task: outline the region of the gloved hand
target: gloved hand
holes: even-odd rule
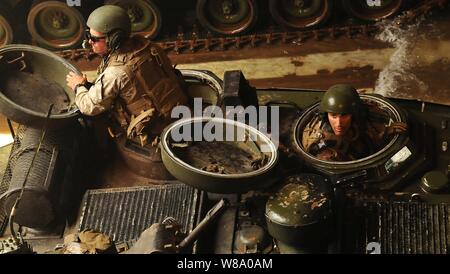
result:
[[[384,134],[385,137],[388,137],[393,135],[394,134],[401,134],[407,131],[408,129],[408,127],[406,123],[400,122],[395,122],[390,125],[385,127]]]

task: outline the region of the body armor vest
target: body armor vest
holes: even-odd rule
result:
[[[117,51],[111,54],[109,59],[108,66],[115,66],[122,67],[130,81],[127,87],[120,91],[112,110],[114,116],[119,123],[122,129],[126,130],[128,138],[145,134],[144,129],[151,127],[151,132],[157,134],[170,122],[170,115],[172,108],[178,105],[182,105],[187,104],[187,97],[184,92],[184,80],[177,74],[165,52],[158,46],[143,38],[135,37],[130,39]]]

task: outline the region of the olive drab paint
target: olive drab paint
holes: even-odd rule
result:
[[[182,105],[175,106],[172,110],[171,114],[171,118],[180,119],[188,119],[192,117],[199,117],[227,119],[240,122],[256,129],[268,137],[278,148],[279,142],[279,106],[260,106],[257,108],[254,106],[249,106],[245,108],[242,106],[226,106],[224,114],[222,109],[216,106],[210,106],[203,110],[202,98],[194,98],[194,107],[192,113],[189,107]],[[212,123],[208,122],[204,127],[199,123],[193,125],[189,124],[184,125],[177,130],[171,131],[171,136],[174,141],[179,142],[183,141],[187,142],[196,141],[229,141],[233,142],[238,141],[247,141],[249,137],[252,141],[257,141],[257,137],[255,133],[251,132],[247,132],[244,128],[239,128],[235,130],[232,125],[225,125],[226,129],[225,132],[222,124]],[[262,143],[261,151],[266,152],[272,151]]]

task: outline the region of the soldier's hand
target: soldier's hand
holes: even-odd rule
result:
[[[401,134],[407,131],[408,129],[408,127],[406,123],[400,122],[395,122],[385,128],[385,133],[384,131],[385,136],[391,136],[394,134]]]
[[[77,84],[84,84],[87,82],[87,78],[86,75],[80,75],[75,73],[71,71],[66,77],[67,86],[72,90],[74,90]]]

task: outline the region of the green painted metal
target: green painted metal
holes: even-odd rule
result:
[[[161,154],[162,160],[166,168],[174,177],[183,182],[199,189],[214,193],[244,193],[250,190],[265,188],[273,184],[276,180],[276,176],[278,157],[278,153],[277,149],[270,139],[262,133],[251,127],[242,123],[220,118],[196,117],[177,121],[166,127],[161,136]],[[218,141],[217,144],[218,149],[225,144],[232,152],[221,154],[221,152],[212,150],[202,150],[202,143],[208,143],[207,141],[177,142],[173,141],[172,135],[187,127],[193,129],[199,126],[202,128],[209,123],[209,125],[219,126],[223,125],[223,133],[225,137],[227,130],[233,130],[234,134],[241,130],[253,136],[257,136],[257,141],[248,140],[224,141]],[[245,168],[241,170],[237,168],[235,162],[233,167],[229,167],[220,160],[220,156],[225,160],[229,158],[233,154],[237,161],[241,160],[240,155],[248,156],[256,160],[261,159],[261,164],[258,168],[250,170]],[[185,157],[189,148],[192,151],[197,151],[199,157],[193,158]],[[218,166],[218,170],[212,170],[202,167],[203,164],[210,164]],[[262,152],[259,148],[264,145],[271,150],[268,152]],[[208,159],[219,159],[212,162]]]
[[[342,0],[343,6],[347,13],[352,16],[366,21],[377,21],[391,16],[395,14],[399,11],[403,4],[404,0],[357,0],[359,1],[351,0]]]
[[[283,27],[293,29],[303,29],[319,25],[327,21],[331,14],[333,9],[334,1],[328,0],[269,0],[269,6],[270,12],[274,20]]]
[[[290,16],[302,18],[313,16],[319,12],[323,4],[323,0],[314,0],[310,1],[304,0],[282,0],[281,2],[281,6],[283,10],[284,13],[289,15]]]
[[[155,17],[153,12],[140,1],[139,1],[132,5],[128,6],[127,8],[127,12],[129,16],[132,23],[132,32],[135,32],[142,31],[150,27],[155,21]]]
[[[106,34],[114,30],[119,29],[123,30],[125,33],[129,34],[131,31],[131,23],[129,17],[127,13],[123,8],[113,5],[105,5],[98,8],[91,13],[87,21],[87,26],[90,28],[103,33]]]
[[[361,101],[357,92],[355,88],[349,85],[345,85],[339,84],[340,85],[335,85],[329,88],[322,99],[320,105],[320,111],[323,112],[343,114],[356,113],[361,105]]]
[[[0,3],[0,46],[8,44],[12,42],[14,37],[12,28],[9,17],[10,7],[4,3]]]
[[[37,16],[36,19],[36,27],[39,29],[42,36],[52,38],[59,39],[63,39],[74,36],[79,30],[79,23],[77,19],[70,10],[66,9],[62,9],[58,7],[51,7],[42,10]]]
[[[235,1],[227,0],[212,0],[207,2],[207,9],[210,14],[211,18],[216,21],[223,24],[234,24],[238,23],[243,20],[247,17],[250,11],[249,7],[246,0],[233,0]]]
[[[447,175],[441,171],[435,170],[428,172],[422,177],[421,182],[421,189],[428,193],[441,193],[447,190],[448,190],[449,184],[449,179]]]
[[[330,193],[331,185],[324,177],[314,174],[302,174],[298,175],[290,176],[284,181],[284,186],[277,192],[269,198],[266,204],[266,217],[272,222],[286,226],[299,227],[309,225],[320,221],[327,218],[331,215],[331,202]]]
[[[198,0],[196,6],[197,18],[202,25],[208,30],[217,33],[227,35],[244,33],[250,30],[257,22],[259,14],[258,7],[258,1],[252,0]]]
[[[53,1],[38,1],[37,4],[33,5],[28,14],[27,21],[28,30],[32,38],[41,46],[48,49],[62,49],[71,48],[79,45],[84,38],[85,28],[85,20],[80,11],[73,7],[69,7],[65,2]]]
[[[38,76],[50,83],[59,87],[66,95],[68,101],[64,104],[69,108],[65,109],[61,103],[60,113],[56,113],[55,107],[48,124],[49,128],[59,128],[68,124],[75,122],[79,114],[78,109],[74,103],[75,97],[75,93],[66,86],[66,75],[71,71],[80,74],[82,73],[66,60],[52,52],[39,47],[27,45],[13,44],[4,47],[0,49],[0,56],[11,63],[0,63],[0,70],[3,74],[7,83],[9,73],[4,73],[5,69],[11,72],[22,69],[22,74],[26,77]],[[0,110],[2,114],[11,120],[31,127],[40,128],[45,124],[46,116],[46,110],[42,111],[36,108],[33,108],[22,105],[22,102],[29,101],[28,105],[32,104],[37,105],[37,101],[42,100],[50,100],[53,98],[39,97],[46,91],[38,90],[34,87],[25,87],[19,86],[25,90],[16,90],[22,97],[13,99],[9,96],[11,93],[4,90],[0,90]],[[15,84],[20,86],[20,83]]]
[[[6,32],[5,27],[2,25],[0,25],[0,41],[4,40],[4,39]]]
[[[306,245],[310,243],[317,243],[329,237],[332,230],[332,224],[333,208],[331,186],[330,182],[323,177],[315,174],[299,174],[287,177],[279,191],[270,196],[266,204],[265,215],[267,223],[267,227],[270,235],[279,241],[296,246]]]
[[[151,0],[109,0],[104,3],[110,5],[116,5],[121,7],[126,10],[131,22],[131,32],[146,32],[145,37],[152,39],[158,35],[161,30],[163,21],[163,17],[158,4]]]

